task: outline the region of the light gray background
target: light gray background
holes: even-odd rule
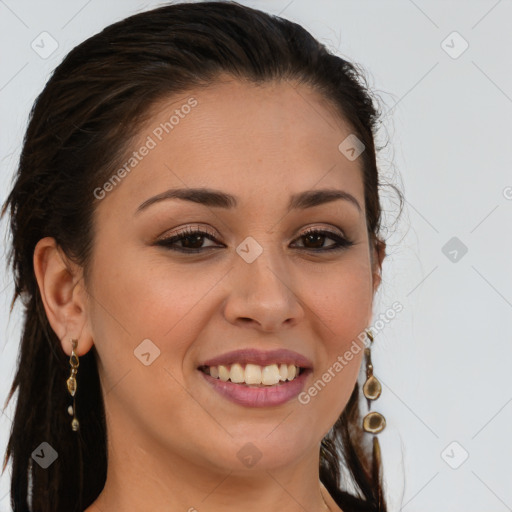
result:
[[[380,434],[390,510],[492,512],[512,511],[512,442],[509,435],[512,422],[512,390],[510,385],[512,289],[511,253],[512,183],[510,147],[510,122],[512,111],[512,6],[510,1],[314,0],[263,0],[244,3],[299,22],[337,53],[366,67],[370,83],[383,99],[385,128],[390,145],[379,157],[384,176],[404,189],[407,205],[398,225],[392,227],[384,269],[384,280],[375,305],[375,319],[397,300],[405,309],[377,335],[373,352],[375,372],[383,383],[383,393],[374,407],[387,417],[387,429]],[[0,0],[0,35],[1,39],[0,100],[2,130],[0,139],[1,187],[0,201],[4,201],[19,152],[29,109],[55,66],[71,48],[110,23],[160,3],[131,0],[104,1],[26,1]],[[8,319],[13,280],[2,268],[0,276],[0,398],[2,406],[13,375],[21,324],[19,308]],[[46,31],[58,42],[58,49],[45,59],[30,47],[33,41],[42,46],[40,33]],[[0,419],[0,452],[4,451],[13,410],[11,405]],[[397,216],[396,197],[388,190],[384,198],[389,226]],[[8,511],[8,473],[0,479],[0,511]],[[442,248],[455,236],[457,254]],[[461,243],[468,248],[462,256]],[[4,241],[5,220],[1,227]]]

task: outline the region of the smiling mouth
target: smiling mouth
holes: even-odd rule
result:
[[[236,363],[229,365],[207,366],[201,366],[197,369],[215,379],[225,382],[230,382],[251,387],[261,387],[278,386],[294,380],[305,371],[305,368],[299,367],[295,365],[283,363],[275,363],[270,365],[262,366],[255,364],[245,364]]]

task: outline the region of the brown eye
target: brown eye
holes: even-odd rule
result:
[[[156,245],[165,247],[169,249],[186,253],[193,253],[204,252],[203,250],[216,248],[220,248],[220,246],[203,246],[205,239],[217,241],[213,235],[205,231],[188,228],[175,235],[160,240],[156,242]],[[181,242],[181,246],[177,244]]]
[[[304,240],[304,246],[300,249],[312,250],[318,252],[322,251],[339,250],[353,245],[353,242],[332,232],[325,230],[319,230],[315,229],[306,232],[298,238]],[[326,239],[330,239],[334,241],[334,243],[326,247],[324,245]]]

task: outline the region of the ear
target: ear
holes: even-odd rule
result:
[[[373,293],[375,294],[382,281],[382,264],[385,257],[386,245],[385,241],[376,238],[373,248],[371,252],[372,271]]]
[[[33,265],[38,285],[47,317],[52,328],[61,342],[61,346],[67,355],[71,355],[71,339],[78,339],[77,356],[83,355],[91,349],[93,342],[88,324],[87,307],[87,294],[84,286],[81,267],[69,260],[57,244],[54,238],[46,237],[37,242],[34,252]]]

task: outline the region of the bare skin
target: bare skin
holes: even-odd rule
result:
[[[212,389],[197,368],[203,361],[232,350],[249,347],[264,350],[287,348],[306,356],[314,366],[304,389],[310,388],[371,322],[373,297],[378,287],[384,251],[375,251],[373,267],[366,225],[364,191],[359,159],[350,162],[337,147],[352,131],[315,92],[286,82],[256,86],[227,79],[221,83],[160,102],[132,148],[136,152],[150,135],[157,143],[129,174],[98,202],[93,253],[88,280],[84,282],[81,269],[66,259],[50,237],[39,241],[34,256],[35,269],[48,317],[67,354],[71,352],[70,338],[79,338],[78,355],[96,349],[106,410],[108,435],[108,474],[104,490],[86,512],[190,511],[209,512],[257,512],[341,511],[318,480],[319,443],[342,412],[353,389],[363,359],[363,349],[306,405],[294,399],[278,406],[257,408],[232,403]],[[140,204],[169,189],[204,187],[235,195],[239,202],[237,207],[225,208],[176,199],[160,200],[138,211]],[[291,194],[322,189],[336,189],[352,194],[361,209],[349,200],[338,199],[305,209],[286,210]],[[215,237],[176,242],[173,246],[200,248],[201,253],[183,253],[155,243],[187,228],[206,230]],[[153,131],[192,96],[198,102],[160,141]],[[250,235],[264,251],[250,264],[235,250]],[[147,338],[161,351],[150,365],[143,364],[133,351]],[[320,251],[337,243],[329,234],[308,240],[303,233],[313,227],[350,240],[353,244],[338,250]],[[251,442],[262,456],[256,464],[248,468],[236,454]]]

